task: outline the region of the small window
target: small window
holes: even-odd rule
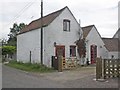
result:
[[[70,57],[75,57],[76,55],[76,46],[70,46]]]
[[[111,55],[111,59],[115,58],[114,57],[114,55]]]
[[[64,19],[63,22],[63,31],[70,31],[70,20]]]

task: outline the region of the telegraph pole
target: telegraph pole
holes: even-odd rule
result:
[[[41,0],[41,63],[43,66],[43,0]]]

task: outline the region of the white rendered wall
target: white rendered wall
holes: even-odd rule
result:
[[[106,48],[105,49],[104,44],[100,36],[96,30],[97,29],[93,27],[92,30],[91,30],[86,38],[86,40],[89,42],[86,42],[86,47],[87,51],[86,55],[86,59],[87,59],[87,57],[91,64],[91,55],[90,46],[92,45],[96,45],[97,47],[97,57],[107,58],[108,56],[108,52]]]
[[[117,52],[109,52],[109,58],[110,60],[113,54],[114,58],[114,59],[118,59],[119,57],[119,53]]]
[[[40,31],[38,30],[34,30],[32,31],[18,35],[17,38],[17,59],[18,61],[29,62],[30,60],[30,50],[31,52],[31,61],[36,63],[40,63]]]
[[[79,33],[78,35],[79,29],[80,28],[78,23],[77,23],[75,19],[72,15],[67,8],[49,25],[50,26],[45,27],[44,34],[44,61],[45,65],[51,66],[51,57],[54,56],[55,56],[55,51],[54,42],[56,42],[56,45],[65,45],[65,57],[70,57],[70,45],[76,45],[75,42],[75,41],[79,39]],[[69,19],[71,24],[70,31],[70,32],[63,31],[63,20],[65,19]],[[77,49],[76,52],[77,54]]]

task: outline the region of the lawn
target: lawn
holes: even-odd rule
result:
[[[28,63],[24,63],[15,61],[11,61],[7,64],[5,65],[16,68],[22,70],[32,72],[40,72],[44,73],[47,72],[51,72],[56,71],[52,68],[49,68],[44,65],[36,64]]]

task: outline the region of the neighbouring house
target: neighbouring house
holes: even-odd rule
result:
[[[120,41],[120,27],[117,32],[114,34],[113,38],[119,38]]]
[[[49,67],[51,67],[51,57],[53,56],[57,56],[61,55],[64,57],[75,57],[79,58],[78,54],[77,53],[76,45],[76,41],[79,40],[81,31],[82,31],[80,26],[79,24],[68,7],[65,7],[62,9],[47,15],[43,17],[43,43],[43,64]],[[41,18],[33,21],[22,30],[20,32],[17,36],[17,61],[29,62],[31,59],[31,62],[38,63],[42,62],[41,61],[41,41]]]
[[[83,34],[83,38],[85,39],[86,47],[86,55],[84,64],[88,63],[87,62],[88,60],[90,64],[92,64],[96,62],[96,58],[98,57],[107,58],[108,54],[107,51],[108,53],[108,51],[104,45],[105,45],[101,37],[101,36],[98,31],[96,27],[94,26],[96,25],[91,25],[83,27],[82,26]]]
[[[120,58],[119,54],[120,56],[120,51],[119,47],[120,45],[119,44],[120,42],[118,38],[102,38],[103,42],[104,41],[106,49],[107,47],[108,53],[108,59],[115,58],[113,59],[117,59]]]

